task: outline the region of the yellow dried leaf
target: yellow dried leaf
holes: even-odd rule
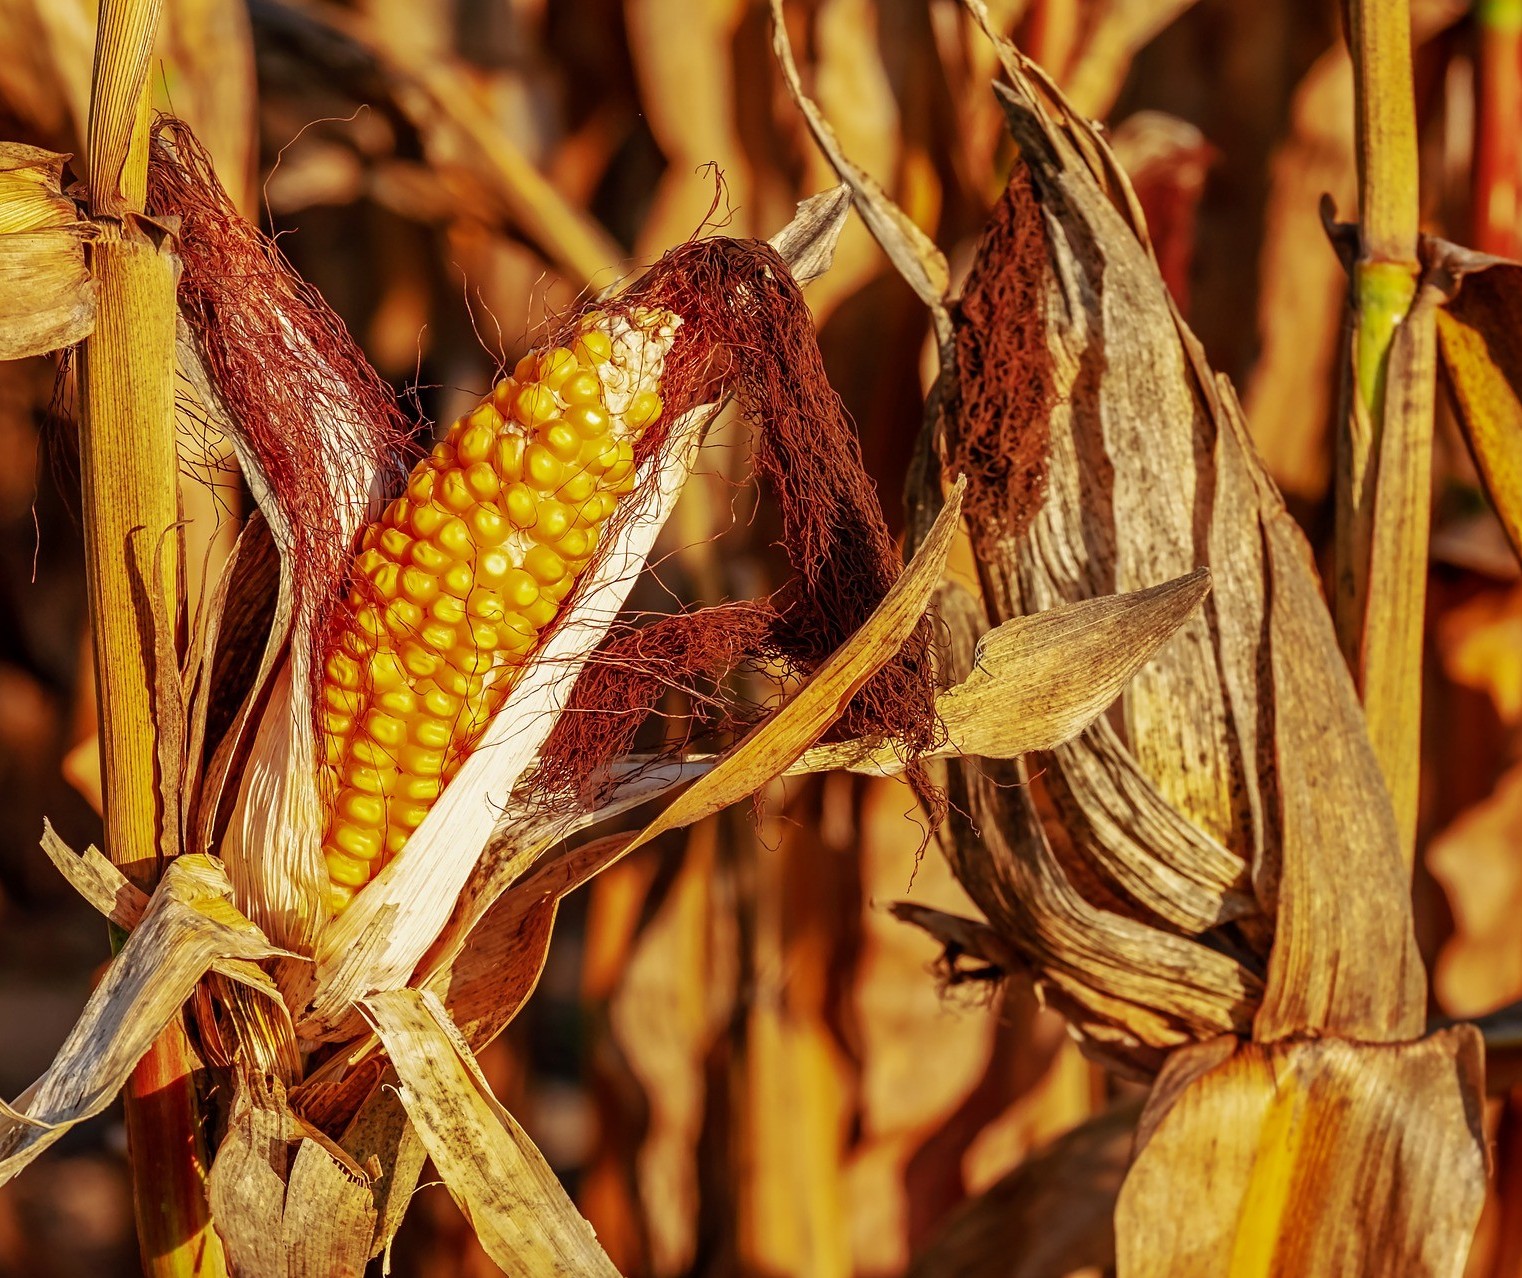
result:
[[[86,260],[84,242],[93,232],[88,223],[80,219],[72,201],[61,193],[61,166],[70,157],[18,144],[0,143],[0,359],[18,359],[71,347],[90,333],[94,325],[96,285]]]

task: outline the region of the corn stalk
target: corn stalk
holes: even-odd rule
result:
[[[107,849],[112,860],[137,887],[150,892],[177,843],[162,797],[166,702],[161,692],[178,679],[174,625],[181,595],[174,409],[175,260],[143,213],[146,189],[150,58],[162,6],[159,0],[105,0],[99,14],[88,132],[90,210],[97,230],[90,257],[98,294],[95,330],[82,347],[80,444],[89,598],[96,657]],[[176,1016],[137,1067],[124,1094],[136,1216],[144,1268],[153,1276],[224,1273],[220,1244],[211,1229],[204,1191],[206,1161],[194,1080],[196,1062],[181,1019]]]
[[[1395,807],[1403,854],[1409,866],[1413,857],[1418,796],[1421,658],[1429,522],[1431,455],[1436,368],[1434,308],[1418,305],[1418,160],[1412,75],[1410,15],[1406,0],[1355,0],[1348,8],[1348,39],[1355,67],[1359,212],[1357,256],[1351,267],[1351,342],[1343,428],[1339,438],[1335,610],[1339,638],[1363,700],[1371,739]]]

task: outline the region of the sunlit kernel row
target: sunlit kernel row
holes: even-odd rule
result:
[[[503,700],[598,548],[601,533],[636,479],[635,444],[663,412],[657,388],[678,320],[666,313],[637,311],[630,317],[590,317],[573,344],[530,355],[473,410],[459,421],[411,474],[406,489],[364,533],[353,566],[343,625],[324,665],[321,720],[330,821],[323,846],[336,913],[406,844]]]

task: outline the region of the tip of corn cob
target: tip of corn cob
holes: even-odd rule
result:
[[[588,563],[620,501],[635,485],[635,445],[664,412],[658,388],[680,319],[669,311],[637,307],[628,313],[586,315],[569,344],[531,353],[449,432],[411,474],[406,489],[364,533],[352,567],[349,596],[323,668],[320,714],[323,781],[331,812],[323,847],[335,914],[401,850],[503,702]]]

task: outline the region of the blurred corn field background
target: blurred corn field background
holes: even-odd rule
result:
[[[764,810],[732,809],[643,848],[567,901],[540,989],[480,1061],[494,1091],[541,1148],[626,1275],[1102,1275],[1115,1264],[1111,1216],[1143,1087],[1088,1060],[1021,975],[1000,981],[886,910],[895,899],[954,915],[975,914],[900,780],[834,773],[774,784]],[[169,0],[153,64],[152,101],[194,127],[237,206],[267,228],[424,419],[446,424],[468,409],[564,309],[706,228],[765,238],[836,177],[812,140],[774,56],[768,5],[751,0],[381,0],[344,4]],[[1321,0],[990,0],[987,17],[1103,127],[1136,190],[1166,284],[1215,368],[1238,386],[1255,444],[1325,566],[1333,544],[1333,482],[1346,276],[1324,228],[1323,195],[1344,220],[1356,211],[1354,78],[1336,6]],[[75,848],[102,839],[72,379],[40,358],[0,365],[0,832],[0,1096],[16,1097],[52,1060],[105,957],[101,921],[37,851],[44,815]],[[1434,1018],[1475,1018],[1522,998],[1522,580],[1443,397],[1438,399],[1414,905]],[[940,246],[959,280],[1008,177],[1014,151],[991,83],[997,54],[956,0],[799,0],[784,11],[803,80],[848,154]],[[1416,0],[1411,5],[1423,230],[1514,258],[1522,228],[1522,6],[1507,0]],[[856,219],[809,297],[831,382],[844,398],[896,533],[934,361],[930,315]],[[0,1275],[68,1276],[138,1272],[120,1107],[70,1133],[0,1195]],[[787,578],[774,512],[749,489],[745,434],[721,425],[726,440],[682,499],[638,604],[653,609],[757,597]],[[96,10],[75,0],[0,0],[0,137],[74,154],[83,147]],[[1493,1057],[1485,1123],[1495,1170],[1467,1274],[1522,1275],[1522,1104],[1504,1054]],[[250,505],[223,440],[185,424],[180,459],[192,598]],[[427,1171],[391,1262],[407,1278],[496,1272],[448,1196]],[[1051,1142],[1106,1111],[1058,1164]]]

